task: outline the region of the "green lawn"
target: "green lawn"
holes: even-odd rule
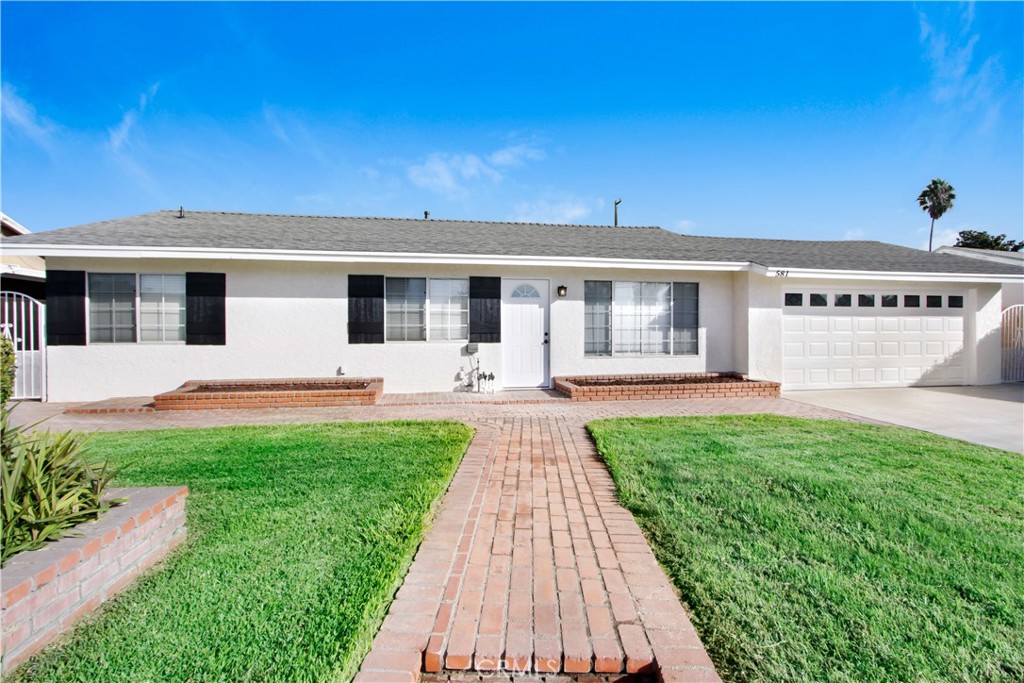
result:
[[[688,604],[701,637],[724,678],[733,681],[1024,681],[1024,459],[1020,455],[899,428],[760,415],[701,418],[614,419],[595,422],[589,428],[613,473],[621,498],[647,533],[660,560]]]
[[[461,424],[437,422],[397,422],[228,428],[100,434],[92,442],[91,453],[108,458],[119,472],[114,485],[189,485],[187,516],[189,539],[174,555],[77,630],[64,642],[34,658],[8,680],[15,681],[345,681],[353,676],[421,539],[435,501],[446,488],[471,438],[471,431]]]

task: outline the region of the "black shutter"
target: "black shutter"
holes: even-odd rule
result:
[[[226,345],[226,323],[225,319],[226,277],[224,273],[203,273],[191,272],[186,274],[186,345]]]
[[[469,341],[481,343],[497,343],[501,341],[501,277],[469,277]]]
[[[46,270],[46,309],[47,343],[52,346],[63,345],[82,346],[86,344],[86,324],[85,320],[86,302],[86,275],[84,271]]]
[[[385,340],[384,328],[385,308],[384,300],[385,290],[385,278],[381,275],[348,275],[348,332],[350,344],[382,344]]]

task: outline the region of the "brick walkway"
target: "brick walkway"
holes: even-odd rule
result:
[[[54,429],[142,429],[249,424],[294,423],[338,420],[459,419],[476,428],[476,435],[356,679],[358,683],[418,681],[424,671],[433,676],[455,671],[500,672],[508,681],[508,674],[642,674],[670,682],[719,680],[684,609],[631,514],[618,504],[610,476],[583,427],[593,419],[616,416],[731,414],[769,412],[803,417],[853,419],[845,414],[775,398],[573,403],[567,401],[500,405],[480,403],[267,410],[188,411],[126,414],[54,415],[45,425]],[[62,410],[63,406],[26,404],[17,408],[14,421],[28,422]]]

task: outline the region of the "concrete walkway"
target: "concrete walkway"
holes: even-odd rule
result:
[[[786,392],[785,398],[817,407],[839,410],[875,421],[898,425],[1024,454],[1024,383],[963,387],[927,387]]]
[[[338,420],[461,419],[475,428],[476,435],[355,680],[360,683],[418,681],[422,675],[458,671],[493,672],[519,680],[536,680],[535,675],[606,674],[636,674],[668,682],[720,680],[685,610],[631,514],[616,502],[613,481],[584,429],[585,423],[601,417],[770,413],[817,418],[857,419],[834,411],[776,398],[580,403],[446,404],[269,410],[234,410],[51,416],[48,427],[104,430],[309,422]],[[31,422],[61,406],[25,404],[16,409],[15,420]]]

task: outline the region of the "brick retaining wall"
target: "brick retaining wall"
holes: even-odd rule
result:
[[[159,411],[170,410],[235,409],[284,407],[325,407],[367,405],[374,405],[383,391],[383,378],[314,378],[294,378],[296,379],[189,381],[177,389],[154,397],[154,408]],[[279,384],[290,383],[323,384],[325,389],[229,391],[197,392],[196,388],[203,385],[228,384],[233,386]],[[346,387],[346,383],[367,382],[366,388]]]
[[[109,498],[128,498],[124,504],[110,509],[97,520],[80,525],[77,529],[83,535],[62,538],[37,550],[20,553],[9,560],[0,571],[2,640],[3,655],[0,671],[7,673],[72,627],[75,622],[127,587],[137,576],[163,558],[186,538],[185,509],[186,487],[148,487],[139,488],[107,489]]]
[[[620,375],[567,376],[553,378],[554,389],[569,396],[572,401],[641,400],[666,399],[779,397],[780,393],[780,383],[747,379],[737,373],[687,373],[683,374],[642,374]],[[631,382],[646,380],[678,380],[678,383],[662,384],[615,384],[616,380]],[[602,385],[586,386],[575,383],[581,380],[600,380]],[[695,384],[692,380],[704,380],[722,378],[722,382],[704,381]]]

